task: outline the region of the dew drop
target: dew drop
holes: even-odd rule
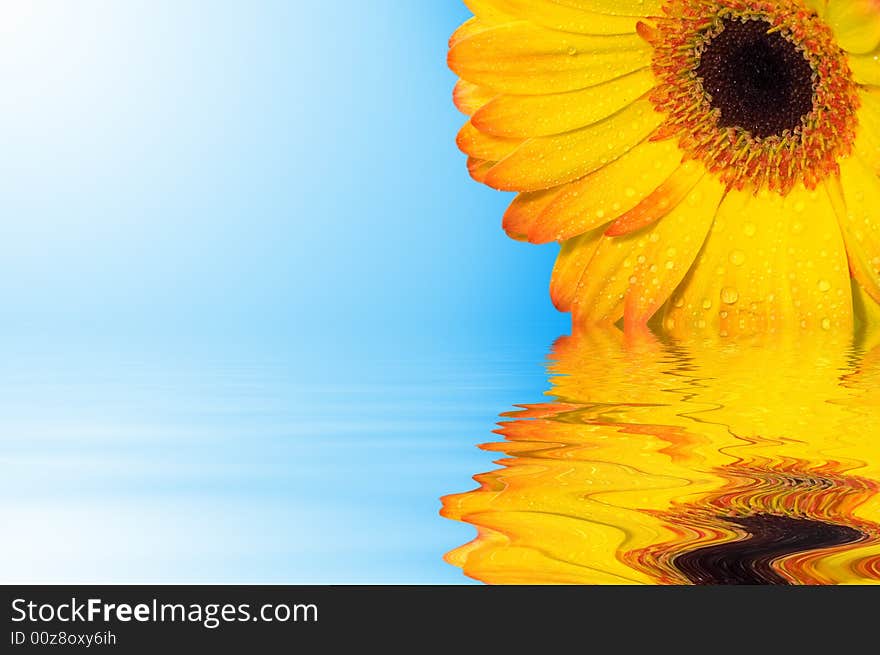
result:
[[[729,260],[733,265],[737,266],[741,266],[745,261],[746,257],[744,252],[740,250],[733,250],[729,256]]]
[[[826,292],[830,290],[831,288],[831,283],[826,280],[823,279],[818,281],[818,289],[822,292]]]
[[[738,301],[739,297],[738,291],[734,288],[730,287],[724,287],[721,291],[721,300],[726,304],[734,304]]]

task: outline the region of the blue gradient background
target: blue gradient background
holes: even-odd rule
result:
[[[508,197],[470,181],[453,139],[463,120],[450,103],[454,77],[445,66],[446,39],[469,14],[458,1],[313,3],[193,1],[27,0],[0,7],[0,72],[2,99],[0,294],[3,298],[0,415],[0,518],[8,531],[0,547],[0,582],[464,582],[460,572],[442,561],[443,552],[472,538],[472,529],[438,517],[440,495],[472,488],[471,475],[492,466],[474,444],[488,440],[498,414],[515,403],[539,401],[547,383],[542,363],[552,340],[569,327],[548,301],[547,284],[556,249],[512,243],[499,228]]]

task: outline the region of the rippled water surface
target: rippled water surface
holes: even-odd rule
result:
[[[647,336],[628,340],[613,331],[559,339],[548,352],[547,341],[434,356],[396,350],[359,359],[339,356],[333,368],[320,355],[306,362],[301,352],[233,352],[224,346],[152,352],[142,346],[9,345],[0,367],[0,517],[6,527],[0,549],[0,578],[5,582],[147,582],[392,583],[528,582],[623,583],[856,583],[880,580],[880,351],[871,340],[726,345],[665,343]],[[503,411],[497,435],[490,434]]]
[[[319,353],[309,358],[297,341],[294,348],[231,348],[228,340],[179,348],[146,343],[58,342],[41,339],[6,341],[0,368],[0,516],[5,532],[0,544],[0,581],[7,583],[457,583],[467,579],[442,560],[443,553],[470,537],[473,528],[438,517],[439,497],[451,489],[465,488],[472,473],[491,461],[473,446],[511,399],[539,394],[543,378],[539,351],[428,357],[401,349],[356,355]]]
[[[490,583],[803,584],[871,583],[880,581],[880,347],[867,336],[853,342],[801,338],[758,343],[671,343],[646,335],[627,338],[615,330],[559,339],[549,356],[550,387],[546,399],[520,399],[519,409],[503,414],[496,438],[482,447],[497,455],[496,468],[476,475],[477,489],[444,497],[442,515],[477,527],[478,538],[448,553],[445,558],[473,578]]]

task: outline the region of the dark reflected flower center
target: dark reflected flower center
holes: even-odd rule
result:
[[[739,127],[758,138],[781,135],[786,131],[794,132],[802,126],[802,119],[812,111],[814,91],[813,70],[803,51],[777,31],[768,32],[772,26],[768,22],[758,19],[739,20],[725,19],[719,32],[706,43],[696,70],[713,107],[720,111],[719,127]]]

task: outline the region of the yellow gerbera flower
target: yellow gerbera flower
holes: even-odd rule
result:
[[[474,15],[451,38],[448,63],[460,77],[454,93],[456,105],[470,117],[457,138],[472,177],[496,189],[520,192],[504,216],[504,228],[512,237],[536,243],[559,242],[562,247],[551,280],[551,297],[559,310],[572,312],[575,327],[624,321],[628,330],[644,326],[655,316],[665,330],[676,335],[705,330],[727,335],[792,329],[851,330],[858,318],[875,313],[880,299],[880,22],[880,2],[870,0],[464,0]]]

